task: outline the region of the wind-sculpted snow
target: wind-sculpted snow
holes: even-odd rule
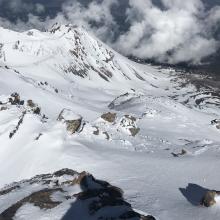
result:
[[[99,178],[107,180],[124,189],[125,193],[125,198],[133,207],[151,214],[161,220],[174,220],[197,219],[202,220],[219,218],[218,201],[212,209],[203,209],[191,205],[178,189],[191,184],[196,184],[206,188],[219,190],[219,168],[220,133],[219,124],[220,117],[219,102],[219,92],[216,87],[202,83],[203,76],[191,75],[179,72],[174,69],[137,64],[118,54],[83,29],[72,25],[63,26],[54,26],[50,31],[44,32],[33,30],[23,33],[19,33],[0,28],[0,153],[0,186],[39,174],[50,173],[65,167],[79,171],[87,170]]]

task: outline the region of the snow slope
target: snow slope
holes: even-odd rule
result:
[[[220,102],[219,94],[214,94],[214,89],[196,85],[181,74],[172,69],[137,64],[120,55],[80,27],[69,25],[60,26],[56,25],[49,31],[42,33],[36,30],[20,33],[0,28],[0,141],[1,145],[0,152],[0,186],[39,174],[51,172],[64,168],[70,168],[80,172],[85,170],[124,189],[126,199],[137,209],[151,214],[160,220],[193,219],[219,219],[220,211],[218,204],[212,208],[208,209],[192,205],[181,192],[180,188],[184,188],[191,183],[195,190],[200,187],[217,190],[220,185],[219,171],[220,130],[210,123],[213,119],[220,118],[219,106]],[[67,131],[65,123],[57,120],[60,113],[64,108],[72,111],[74,116],[79,114],[82,118],[82,125],[80,130],[73,134]],[[115,118],[111,123],[100,117],[106,112],[117,113]],[[11,94],[15,92],[19,94],[19,101],[14,98]],[[36,113],[36,108],[40,108],[40,112]],[[33,106],[27,101],[32,100]],[[132,135],[134,131],[138,134]]]

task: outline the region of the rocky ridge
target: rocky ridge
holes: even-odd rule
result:
[[[14,219],[27,220],[29,219],[38,220],[47,218],[52,220],[56,219],[65,220],[72,220],[76,219],[81,220],[128,220],[156,220],[153,216],[140,214],[132,209],[131,205],[124,200],[122,190],[112,185],[105,181],[95,179],[92,175],[86,172],[79,173],[69,169],[63,169],[50,174],[38,175],[28,180],[17,182],[7,186],[0,190],[0,220],[10,220]],[[8,199],[7,203],[3,202]]]

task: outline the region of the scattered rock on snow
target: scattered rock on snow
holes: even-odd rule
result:
[[[72,111],[68,109],[63,109],[59,115],[57,120],[59,121],[63,121],[66,124],[67,128],[68,131],[73,134],[80,130],[80,128],[82,125],[82,118],[81,116],[76,114]]]
[[[111,123],[115,122],[116,118],[116,113],[113,113],[109,112],[104,114],[101,116],[102,119],[110,123]]]
[[[187,154],[187,151],[185,149],[181,149],[183,150],[179,153],[174,153],[173,151],[172,155],[175,157],[177,157],[182,156]]]
[[[0,109],[0,111],[4,111],[8,109],[6,106],[2,106]]]
[[[133,116],[129,115],[125,115],[125,117],[124,115],[120,121],[120,126],[128,131],[131,136],[135,136],[139,133],[140,129],[140,128],[137,127],[136,123],[137,119]]]
[[[139,128],[133,127],[135,128],[129,128],[129,130],[132,136],[136,136],[140,130],[140,128]]]
[[[103,131],[102,129],[97,126],[93,126],[91,127],[95,130],[93,130],[93,135],[99,136],[100,134],[100,137],[106,139],[106,140],[110,140],[110,136],[108,132],[107,131]]]
[[[44,134],[40,133],[39,133],[37,137],[35,139],[36,141],[40,139],[40,137]]]
[[[24,103],[24,101],[20,99],[20,95],[16,92],[13,92],[15,93],[12,93],[10,98],[9,99],[9,103],[11,103],[13,105],[23,105]]]
[[[6,109],[10,108],[10,105],[13,106],[21,107],[22,106],[24,107],[23,110],[24,111],[30,112],[36,114],[38,114],[38,116],[41,112],[41,108],[35,103],[31,100],[27,100],[27,104],[28,105],[24,106],[25,101],[23,100],[21,100],[20,95],[16,92],[12,93],[9,97],[10,98],[7,98],[7,101],[3,102],[1,102],[1,105],[5,104],[4,105],[6,106],[2,106],[0,109],[0,111],[4,110],[8,110]]]
[[[31,100],[27,100],[27,106],[30,107],[31,111],[35,114],[40,114],[41,112],[41,110],[39,106]]]

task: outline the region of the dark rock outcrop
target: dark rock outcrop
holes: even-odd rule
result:
[[[66,125],[67,130],[72,134],[73,134],[79,131],[82,124],[82,118],[81,116],[76,114],[72,111],[68,109],[63,109],[59,115],[57,120],[59,121],[63,121]]]
[[[15,92],[11,94],[11,97],[9,97],[9,103],[11,103],[13,105],[23,105],[24,103],[24,101],[20,99],[20,95],[17,93]]]
[[[0,111],[4,111],[8,109],[6,106],[2,106],[0,109]]]
[[[140,128],[137,127],[136,123],[137,119],[133,116],[129,115],[125,115],[125,117],[124,115],[120,121],[120,126],[124,128],[128,131],[130,135],[134,137],[135,136],[139,133],[140,129]]]
[[[220,194],[220,192],[212,190],[213,191],[207,191],[203,197],[201,201],[201,205],[205,206],[206,207],[210,207],[216,204],[216,199],[215,201],[216,196]]]
[[[182,149],[180,153],[176,153],[172,152],[171,154],[175,157],[177,157],[182,156],[187,154],[187,151],[184,149]]]
[[[113,113],[109,112],[104,114],[101,116],[102,119],[110,123],[114,123],[116,119],[116,113]]]

